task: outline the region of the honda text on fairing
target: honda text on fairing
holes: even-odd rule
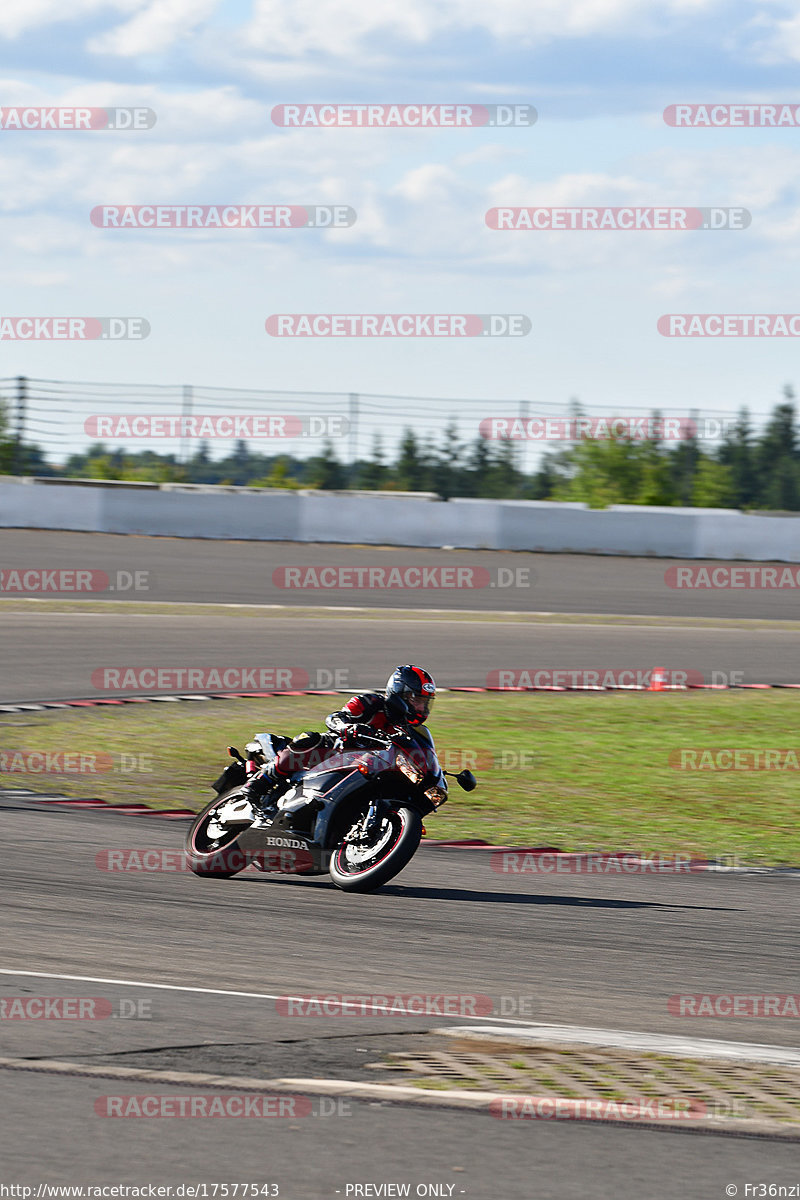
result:
[[[196,817],[187,836],[186,848],[192,869],[200,876],[230,878],[251,864],[262,870],[311,875],[329,873],[335,885],[346,891],[368,892],[389,881],[409,863],[419,845],[423,831],[422,818],[438,809],[447,799],[447,782],[428,729],[404,724],[375,730],[361,724],[329,742],[317,756],[318,761],[295,772],[273,811],[263,809],[248,791],[248,781],[265,770],[291,743],[289,738],[260,732],[246,747],[247,759],[231,746],[228,752],[234,760],[213,784],[218,794]],[[472,791],[477,782],[468,770],[454,776],[463,790]]]

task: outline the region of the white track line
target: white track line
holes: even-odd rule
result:
[[[459,1015],[460,1020],[485,1022],[482,1026],[470,1029],[456,1026],[433,1030],[449,1036],[465,1033],[469,1036],[490,1039],[503,1035],[538,1043],[576,1044],[623,1048],[639,1052],[662,1053],[686,1057],[719,1058],[773,1063],[797,1067],[800,1063],[800,1051],[764,1044],[735,1042],[642,1032],[564,1025],[552,1025],[509,1018],[491,1017],[493,1025],[486,1025],[486,1016]],[[0,975],[54,979],[215,995],[272,1000],[303,1001],[308,999],[308,994],[302,996],[228,990],[142,981],[0,968]],[[434,1016],[438,1014],[410,1014],[406,1008],[389,1008],[375,1003],[376,1015]],[[364,1009],[366,1003],[341,1001],[341,1007]],[[371,1014],[360,1012],[365,1018]]]
[[[312,994],[296,995],[251,992],[132,980],[10,969],[0,969],[0,975],[31,977],[106,984],[118,986],[148,988],[192,993],[272,1000],[307,1002]],[[387,1008],[384,1004],[375,1003],[371,1006],[375,1011],[375,1016],[402,1015],[418,1018],[427,1017],[434,1018],[443,1015],[435,1013],[410,1013],[406,1007]],[[371,1014],[362,1010],[370,1007],[365,993],[364,1000],[353,1001],[339,1000],[339,994],[328,991],[313,994],[320,998],[336,996],[339,1007],[357,1009],[359,1014],[369,1018]],[[491,1021],[528,1028],[531,1022],[492,1016]],[[459,1019],[486,1022],[486,1016],[459,1014]],[[387,996],[400,994],[397,989],[386,989]],[[346,994],[353,997],[361,994],[355,991]]]

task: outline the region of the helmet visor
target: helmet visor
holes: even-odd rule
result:
[[[410,695],[407,699],[410,711],[410,716],[413,723],[421,724],[425,722],[428,718],[434,702],[435,697],[431,695],[426,694],[424,695]]]

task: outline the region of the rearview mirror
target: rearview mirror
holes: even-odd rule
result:
[[[462,789],[468,792],[474,790],[477,786],[477,781],[473,773],[468,770],[463,770],[456,775],[456,781]]]

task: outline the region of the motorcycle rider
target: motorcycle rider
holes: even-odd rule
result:
[[[424,724],[430,713],[435,698],[436,688],[432,675],[423,668],[407,664],[396,667],[388,679],[384,692],[366,692],[355,695],[339,710],[328,715],[325,722],[330,733],[304,732],[296,737],[247,783],[244,790],[252,804],[264,815],[273,810],[281,796],[290,788],[292,774],[316,764],[333,754],[341,738],[341,745],[357,744],[360,733],[367,734],[407,725],[419,729],[425,735]]]

